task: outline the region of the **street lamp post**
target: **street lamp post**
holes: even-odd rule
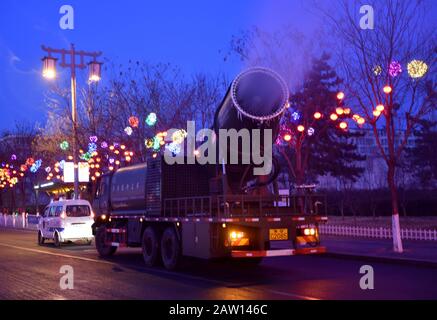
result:
[[[57,59],[53,57],[54,53],[60,55],[61,62],[60,66],[64,68],[70,68],[71,82],[71,98],[73,134],[72,140],[72,146],[74,170],[74,195],[76,199],[79,197],[79,179],[77,147],[77,114],[76,81],[76,68],[82,69],[86,68],[85,57],[92,58],[92,61],[88,63],[89,69],[89,81],[95,82],[100,80],[101,63],[97,61],[97,57],[101,56],[101,52],[88,52],[75,50],[74,44],[71,45],[69,50],[63,49],[58,49],[42,46],[42,50],[46,52],[47,56],[43,58],[43,76],[49,79],[52,79],[56,77],[56,72],[55,68]],[[65,61],[67,56],[69,56],[69,62]],[[76,63],[76,58],[79,58],[79,63]]]

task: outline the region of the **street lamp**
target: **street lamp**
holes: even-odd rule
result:
[[[92,59],[90,63],[88,63],[89,71],[89,81],[95,82],[101,80],[101,63],[97,62],[97,57],[101,56],[101,52],[93,52],[77,51],[72,43],[69,49],[56,49],[42,46],[43,51],[47,52],[47,56],[43,58],[43,75],[45,78],[52,79],[56,77],[56,59],[52,55],[57,53],[60,57],[60,66],[64,68],[70,68],[71,80],[71,99],[72,111],[73,139],[72,147],[74,171],[74,195],[76,199],[79,197],[79,179],[78,166],[77,141],[77,123],[76,90],[76,68],[82,69],[86,68],[85,59],[87,57]],[[78,63],[76,62],[76,58],[78,59]]]
[[[48,79],[54,79],[56,76],[56,60],[58,60],[54,58],[49,56],[47,56],[42,59],[43,63],[43,69],[42,73],[43,77],[47,78]]]
[[[88,64],[89,70],[89,82],[97,82],[101,80],[101,63],[100,63],[96,61],[93,61]]]

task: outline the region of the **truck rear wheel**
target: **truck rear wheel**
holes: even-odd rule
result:
[[[181,256],[181,249],[180,242],[177,235],[174,226],[170,227],[167,227],[164,232],[161,239],[161,253],[162,261],[166,269],[171,270],[175,269],[177,266]]]
[[[107,245],[105,241],[106,239],[106,227],[99,227],[97,230],[95,238],[96,249],[101,257],[108,257],[112,255],[116,252],[117,248],[118,247]]]
[[[157,233],[153,227],[149,226],[144,231],[142,239],[142,249],[143,257],[144,261],[147,266],[155,266],[158,260],[159,254],[159,238]]]

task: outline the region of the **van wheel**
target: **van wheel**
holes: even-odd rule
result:
[[[167,227],[164,232],[161,239],[161,255],[163,263],[166,269],[172,270],[176,268],[179,262],[181,256],[181,252],[180,243],[178,238],[174,227]]]
[[[38,243],[39,245],[43,245],[45,241],[45,239],[42,235],[41,231],[38,231]]]
[[[145,230],[143,234],[142,241],[142,249],[143,257],[144,261],[147,266],[155,266],[158,260],[159,252],[159,238],[154,228],[149,226]]]
[[[95,242],[96,248],[98,252],[101,257],[108,257],[112,255],[116,252],[117,248],[118,247],[112,246],[110,246],[105,243],[106,231],[106,227],[99,227],[96,234],[95,238]]]
[[[60,246],[61,248],[61,242],[58,232],[55,232],[54,239],[54,245],[59,248]]]

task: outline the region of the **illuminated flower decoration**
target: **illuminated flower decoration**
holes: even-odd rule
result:
[[[128,122],[129,120],[129,125],[133,128],[137,128],[139,124],[139,119],[135,116],[130,116]]]
[[[411,78],[415,79],[423,77],[426,73],[428,69],[428,65],[423,61],[419,60],[412,60],[407,66],[408,73]]]
[[[166,149],[167,149],[171,152],[172,152],[173,155],[176,155],[180,153],[181,151],[181,145],[173,142],[171,143],[170,143],[166,145]]]
[[[66,142],[65,140],[60,143],[60,148],[65,151],[66,150],[69,148],[69,144],[67,140]]]
[[[116,149],[117,148],[121,145],[119,143],[115,142],[114,141],[113,145]]]
[[[32,173],[36,173],[38,169],[35,165],[34,163],[30,168],[30,170]]]
[[[38,160],[37,160],[31,165],[30,170],[32,173],[36,173],[41,166],[42,162],[42,160],[40,159]]]
[[[308,136],[312,136],[315,132],[314,128],[310,127],[311,128],[308,128],[307,132]]]
[[[296,111],[292,113],[291,116],[294,121],[298,121],[300,119],[300,115],[299,112]]]
[[[377,76],[381,75],[382,71],[382,67],[380,65],[376,65],[373,69],[374,70],[372,70],[375,76]]]
[[[391,77],[395,77],[399,75],[402,71],[402,67],[400,63],[396,61],[392,61],[389,66],[389,74]]]
[[[92,136],[90,136],[89,139],[90,142],[95,143],[98,141],[98,137],[94,135]]]
[[[133,131],[133,129],[129,126],[127,126],[124,130],[124,131],[128,136],[132,135]]]
[[[48,173],[52,172],[51,171],[51,166],[50,168],[49,166],[45,168],[45,172]]]
[[[33,158],[29,157],[31,158],[27,158],[26,163],[27,166],[32,166],[34,163],[35,162]]]
[[[162,139],[156,136],[153,139],[153,147],[152,145],[153,150],[158,151],[160,149],[161,145],[161,143]]]
[[[153,139],[145,139],[145,146],[148,148],[152,148],[153,146]]]
[[[13,161],[17,159],[17,156],[14,154],[11,155],[11,160]]]
[[[157,117],[156,113],[153,112],[151,113],[147,116],[145,121],[148,126],[153,126],[155,125],[157,121]]]
[[[88,152],[85,153],[80,156],[80,157],[82,160],[89,161],[92,157],[92,153]]]
[[[105,149],[108,148],[108,143],[105,141],[104,140],[101,144],[101,148]]]
[[[91,141],[88,145],[88,153],[92,154],[93,153],[97,151],[97,147],[96,143],[92,142]]]
[[[172,135],[172,141],[175,143],[179,144],[183,143],[184,140],[187,135],[187,132],[183,129],[182,129],[175,131]]]
[[[25,172],[28,168],[28,166],[26,165],[21,165],[20,167],[20,171]]]
[[[108,160],[110,164],[112,164],[116,161],[115,160],[114,158],[109,158],[109,160]]]

